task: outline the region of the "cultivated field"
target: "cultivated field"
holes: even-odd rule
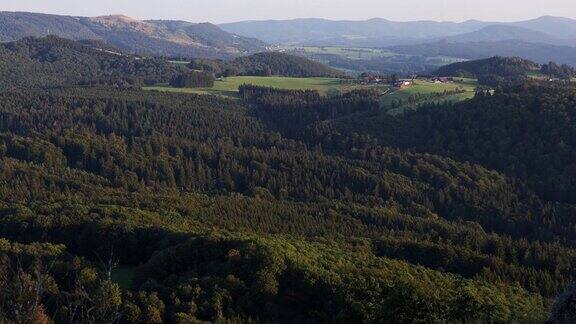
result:
[[[292,50],[296,49],[300,49],[305,51],[305,52],[317,54],[332,54],[337,55],[351,59],[369,59],[383,57],[392,57],[398,54],[392,52],[380,49],[360,48],[333,47],[308,47],[291,47]]]
[[[308,46],[304,47],[288,46],[283,49],[294,51],[304,51],[305,53],[316,54],[323,54],[336,55],[353,60],[366,60],[382,58],[386,58],[395,61],[409,60],[420,56],[416,55],[403,54],[383,49],[364,48],[344,47],[322,47]],[[463,59],[444,56],[438,56],[434,57],[427,57],[423,59],[430,64],[441,66],[463,61]]]
[[[413,109],[422,104],[448,101],[457,102],[473,98],[477,82],[471,79],[460,79],[452,83],[434,83],[423,80],[416,80],[414,85],[393,92],[389,85],[370,85],[350,84],[345,80],[334,78],[304,78],[270,77],[237,76],[215,81],[214,87],[208,88],[173,88],[166,84],[162,84],[144,88],[144,90],[216,95],[235,98],[238,94],[238,88],[243,84],[271,87],[280,89],[301,90],[315,90],[325,96],[332,91],[339,92],[345,92],[361,88],[369,88],[378,90],[381,94],[381,105],[392,114],[397,114],[409,109]],[[459,89],[464,91],[460,93],[452,93]],[[421,95],[417,100],[414,95]]]
[[[191,63],[188,61],[183,61],[173,60],[169,60],[168,62],[178,65],[187,65]]]
[[[315,90],[324,95],[333,90],[344,92],[367,86],[348,84],[340,79],[336,78],[300,78],[278,77],[265,77],[240,76],[225,78],[221,80],[217,80],[213,88],[173,88],[167,85],[160,85],[143,88],[149,90],[165,91],[185,93],[210,94],[231,97],[237,96],[239,86],[243,84],[250,84],[258,86],[263,86],[281,89],[300,90]],[[387,86],[372,86],[377,88],[387,89]]]

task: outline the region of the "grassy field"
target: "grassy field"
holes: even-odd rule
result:
[[[414,85],[408,87],[403,89],[390,92],[390,87],[386,85],[378,85],[370,86],[354,84],[347,84],[336,78],[299,78],[277,77],[255,77],[242,76],[238,77],[231,77],[216,81],[214,87],[210,88],[174,88],[164,84],[144,88],[145,90],[184,93],[205,94],[223,96],[235,98],[238,92],[238,87],[243,84],[272,87],[280,89],[303,90],[315,90],[325,96],[329,91],[334,90],[345,92],[360,88],[372,88],[376,89],[382,93],[381,103],[383,107],[389,108],[389,113],[393,114],[397,114],[409,109],[416,108],[418,105],[427,103],[448,101],[457,102],[473,98],[477,84],[476,80],[468,79],[459,79],[453,83],[434,83],[423,80],[416,80]],[[391,108],[392,104],[398,101],[399,99],[404,100],[415,94],[431,94],[438,93],[442,94],[446,91],[453,91],[458,89],[464,89],[464,93],[451,94],[431,99],[425,99],[414,104],[406,104],[400,107]]]
[[[181,61],[169,60],[171,61],[167,61],[173,64],[180,65],[187,65],[191,62],[187,61]]]
[[[457,102],[473,98],[475,94],[475,89],[477,85],[476,80],[468,79],[458,79],[458,82],[450,83],[434,83],[421,80],[416,80],[414,85],[408,87],[391,93],[383,97],[381,101],[382,106],[389,107],[400,99],[401,100],[405,100],[415,94],[425,94],[443,93],[446,91],[453,91],[459,89],[463,89],[465,92],[457,94],[453,94],[444,96],[430,100],[425,100],[417,102],[416,106],[420,104],[448,101]],[[417,108],[408,104],[401,107],[389,110],[390,114],[397,114],[409,109]]]
[[[333,47],[298,47],[309,53],[320,54],[332,54],[337,55],[351,59],[369,59],[383,57],[390,57],[396,55],[395,53],[381,49],[359,48]]]
[[[342,84],[340,79],[334,78],[299,78],[277,77],[256,77],[241,76],[237,77],[231,77],[216,81],[214,87],[210,88],[173,88],[167,85],[160,85],[143,88],[146,90],[164,91],[186,93],[207,94],[231,97],[237,97],[238,87],[243,84],[250,84],[258,86],[263,86],[272,87],[280,89],[301,90],[316,90],[324,95],[331,89],[334,89],[343,92],[352,90],[361,87],[360,85]],[[387,86],[378,86],[384,90]]]
[[[343,47],[320,47],[308,46],[304,47],[288,46],[284,49],[289,50],[303,51],[312,54],[326,54],[337,55],[352,60],[367,60],[381,58],[387,58],[396,61],[400,58],[411,59],[419,56],[417,55],[402,54],[382,49]],[[441,66],[463,61],[462,59],[444,56],[439,56],[435,57],[426,57],[425,60],[430,64]]]

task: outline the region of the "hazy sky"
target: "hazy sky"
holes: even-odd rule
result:
[[[414,20],[424,20],[461,21],[471,19],[498,21],[510,21],[534,18],[544,15],[552,15],[576,18],[576,0],[0,0],[0,10],[9,11],[26,11],[85,16],[91,16],[113,14],[124,14],[138,18],[180,19],[195,22],[203,22],[207,21],[217,23],[245,20],[278,19],[313,17],[357,20],[378,17],[401,21]]]

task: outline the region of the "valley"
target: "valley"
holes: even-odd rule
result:
[[[170,323],[573,323],[576,309],[567,290],[576,280],[576,71],[572,64],[574,20],[549,16],[504,24],[474,20],[460,22],[369,20],[362,21],[315,19],[246,21],[218,25],[177,20],[133,18],[125,15],[69,16],[0,11],[0,323]]]
[[[144,90],[153,91],[215,95],[232,98],[238,98],[238,88],[244,84],[290,90],[310,90],[319,92],[323,96],[349,92],[355,90],[372,90],[377,92],[381,97],[380,101],[382,106],[389,110],[390,114],[396,114],[409,109],[414,109],[421,105],[433,103],[450,102],[455,103],[473,98],[477,84],[474,79],[453,83],[436,83],[425,80],[418,80],[411,86],[401,89],[396,89],[390,85],[383,84],[369,85],[353,84],[350,80],[331,78],[299,78],[277,77],[241,77],[228,77],[216,81],[212,88],[177,88],[171,87],[167,84],[162,84],[143,87]]]
[[[357,74],[368,71],[376,73],[410,75],[430,72],[442,66],[457,62],[465,61],[466,59],[444,56],[425,56],[417,54],[405,54],[387,49],[369,48],[334,47],[298,46],[279,46],[276,50],[285,51],[292,54],[301,56],[321,62],[335,68],[341,69],[353,74]]]

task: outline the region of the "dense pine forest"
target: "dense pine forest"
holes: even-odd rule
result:
[[[358,90],[325,97],[314,91],[293,91],[243,85],[236,100],[212,96],[142,91],[137,83],[99,82],[112,77],[167,82],[183,71],[161,59],[135,59],[75,44],[53,47],[62,40],[51,38],[4,44],[1,73],[6,73],[0,94],[0,290],[0,317],[10,322],[109,323],[280,322],[408,323],[417,322],[545,322],[557,296],[573,281],[576,263],[575,216],[576,92],[570,84],[529,82],[492,91],[479,91],[475,98],[460,104],[435,104],[393,117],[380,106],[376,91]],[[70,46],[77,46],[86,57],[68,56]]]
[[[25,89],[48,88],[75,85],[107,85],[119,87],[126,87],[139,86],[145,84],[153,84],[167,80],[176,75],[183,73],[182,69],[160,58],[141,58],[127,55],[103,43],[95,41],[76,42],[52,36],[44,38],[25,38],[18,41],[0,44],[0,89]]]
[[[576,76],[576,70],[570,66],[553,62],[541,65],[531,61],[517,57],[493,57],[491,58],[454,63],[440,68],[433,74],[440,76],[449,76],[471,78],[476,78],[480,84],[497,87],[502,86],[508,87],[512,85],[520,85],[525,83],[533,76],[542,79],[546,78],[551,79],[570,80]]]
[[[440,68],[435,73],[442,76],[451,76],[478,77],[484,75],[496,75],[502,77],[514,77],[520,75],[525,75],[531,71],[538,70],[539,66],[537,63],[517,57],[512,58],[506,57],[493,57],[487,59],[468,61],[451,64]]]
[[[266,53],[259,53],[244,57],[240,57],[231,61],[200,59],[193,59],[189,66],[192,69],[205,71],[219,77],[224,76],[271,76],[273,75],[291,77],[345,77],[346,75],[340,71],[326,66],[320,63],[301,57],[289,54],[277,52],[268,52]]]

